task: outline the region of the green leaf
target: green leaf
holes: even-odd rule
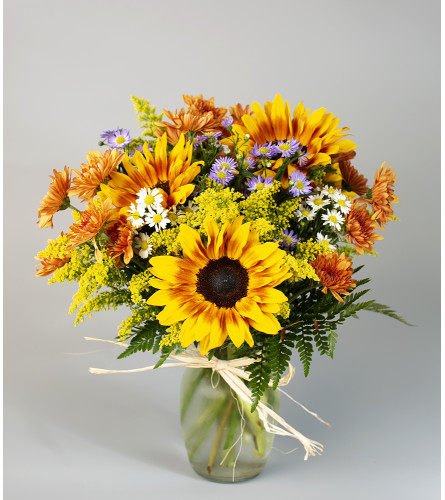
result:
[[[388,306],[372,301],[372,303],[368,306],[364,308],[364,309],[378,313],[383,314],[399,321],[403,323],[408,326],[416,326],[409,323],[397,314],[396,314],[394,310],[390,309],[389,306]]]

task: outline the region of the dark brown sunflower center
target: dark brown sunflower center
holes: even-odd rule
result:
[[[249,279],[247,270],[242,266],[238,260],[234,260],[227,257],[223,257],[217,260],[210,260],[206,266],[200,270],[197,276],[197,292],[203,295],[205,299],[213,303],[218,307],[230,308],[235,306],[236,302],[247,295]]]
[[[164,190],[168,195],[170,194],[170,190],[169,183],[168,181],[164,182],[161,182],[157,183],[155,187]]]

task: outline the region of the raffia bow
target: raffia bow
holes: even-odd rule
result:
[[[242,380],[249,381],[249,375],[243,368],[255,362],[254,359],[245,357],[229,360],[222,360],[214,357],[210,360],[200,354],[198,350],[191,348],[179,354],[173,354],[169,355],[178,362],[163,363],[160,368],[184,367],[191,368],[209,368],[220,375],[238,397],[248,404],[252,405],[252,392]],[[310,456],[314,456],[323,452],[323,445],[306,437],[287,423],[286,421],[270,408],[261,402],[258,402],[257,411],[266,431],[276,435],[292,437],[301,442],[305,450],[305,461]],[[137,373],[153,370],[155,365],[141,368],[124,370],[111,370],[95,368],[90,368],[89,372],[94,374]],[[294,399],[281,389],[277,389],[318,420],[328,426],[330,425],[319,417],[316,413],[312,412]],[[290,363],[288,373],[279,382],[279,386],[287,385],[295,374],[295,370]],[[85,340],[100,341],[125,346],[123,343],[86,337]]]

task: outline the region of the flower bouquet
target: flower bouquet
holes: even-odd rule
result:
[[[38,253],[38,276],[53,275],[48,282],[76,281],[79,286],[69,312],[77,311],[76,324],[95,312],[126,306],[131,314],[121,324],[114,342],[124,347],[119,359],[143,350],[161,354],[156,366],[129,371],[141,371],[163,366],[186,366],[181,393],[181,420],[190,463],[198,473],[216,481],[239,481],[256,475],[263,469],[275,434],[289,435],[301,441],[308,456],[321,452],[322,445],[303,436],[279,416],[279,396],[295,371],[289,361],[296,350],[307,377],[314,350],[333,358],[338,326],[362,309],[378,312],[403,321],[393,310],[373,300],[362,301],[369,278],[356,279],[353,257],[374,252],[374,243],[383,238],[377,231],[395,219],[392,204],[400,201],[394,193],[395,173],[383,163],[377,172],[373,186],[352,166],[356,145],[347,137],[348,127],[339,128],[339,119],[322,108],[312,112],[300,102],[291,115],[289,104],[278,94],[272,102],[223,108],[200,96],[183,96],[187,108],[159,115],[146,99],[132,98],[143,132],[135,139],[123,128],[103,132],[99,143],[106,151],[91,150],[79,170],[54,171],[48,193],[40,202],[38,226],[53,228],[52,218],[57,211],[71,208],[74,220],[67,233],[49,241],[46,249]],[[91,369],[96,373],[112,373],[106,370]]]

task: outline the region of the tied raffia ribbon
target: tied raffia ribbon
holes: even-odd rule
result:
[[[252,405],[252,393],[243,381],[249,381],[249,375],[243,368],[255,362],[254,359],[245,357],[231,360],[222,360],[214,357],[209,360],[194,349],[190,349],[179,354],[173,354],[169,355],[178,362],[163,363],[159,368],[185,367],[192,368],[209,368],[220,375],[238,397],[248,404]],[[304,446],[305,452],[304,461],[310,456],[314,456],[323,452],[323,445],[306,437],[287,423],[286,421],[270,408],[261,402],[258,402],[257,411],[266,431],[273,434],[295,438]],[[138,373],[153,370],[155,365],[141,368],[124,370],[111,370],[95,368],[90,368],[89,372],[93,374]],[[315,413],[309,410],[282,390],[277,389],[325,425],[331,426]],[[295,369],[289,364],[288,374],[279,380],[279,386],[287,385],[295,374]],[[126,347],[124,343],[86,337],[85,340],[106,342]]]

